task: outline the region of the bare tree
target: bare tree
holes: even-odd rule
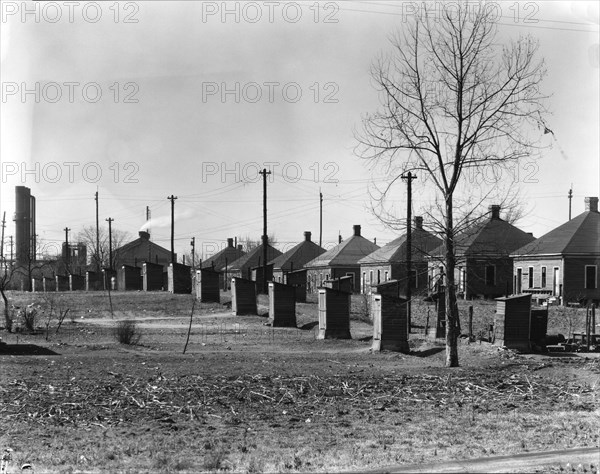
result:
[[[544,62],[536,59],[538,45],[529,37],[522,37],[505,45],[498,45],[497,29],[489,9],[483,4],[453,4],[436,4],[437,10],[419,16],[400,34],[392,38],[392,52],[375,63],[372,68],[372,77],[380,92],[382,106],[379,111],[364,117],[362,131],[358,133],[358,155],[383,168],[389,178],[382,192],[384,196],[405,172],[411,171],[434,186],[438,207],[438,220],[444,245],[444,261],[446,280],[446,366],[459,366],[457,342],[460,327],[455,284],[455,242],[456,228],[455,209],[461,209],[466,216],[472,215],[483,199],[476,203],[468,198],[459,203],[460,190],[469,169],[508,167],[534,151],[544,106],[540,86],[545,73]]]
[[[95,226],[85,226],[77,235],[77,240],[87,246],[87,252],[90,259],[90,263],[97,268],[106,268],[111,267],[109,260],[110,255],[109,248],[109,238],[108,229],[105,227],[99,227],[99,248],[97,248],[96,241],[96,230]],[[119,257],[115,250],[123,245],[129,238],[129,233],[112,228],[112,243],[113,257],[112,268],[117,268],[123,262],[119,262]]]

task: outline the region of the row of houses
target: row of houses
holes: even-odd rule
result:
[[[455,273],[458,296],[464,298],[493,298],[506,295],[528,293],[537,298],[554,298],[561,302],[600,301],[600,290],[598,286],[598,268],[600,264],[600,216],[597,197],[586,197],[584,212],[537,239],[503,219],[500,206],[492,205],[484,219],[466,229],[455,237],[457,263]],[[428,294],[444,283],[445,271],[443,263],[444,247],[441,238],[425,229],[422,217],[415,217],[412,228],[411,275],[407,275],[407,234],[402,235],[382,247],[362,236],[360,225],[353,225],[353,235],[327,251],[312,241],[310,232],[304,232],[304,239],[284,254],[267,243],[267,280],[299,286],[307,293],[315,293],[329,281],[343,278],[355,293],[370,293],[373,286],[392,281],[400,288],[404,288],[409,277],[414,294]],[[220,274],[220,288],[227,288],[232,277],[263,281],[263,243],[246,253],[231,239],[227,239],[227,246],[201,263],[200,267],[206,270],[211,269]],[[171,252],[150,241],[149,232],[139,232],[139,238],[116,250],[124,267],[137,275],[144,262],[162,268],[165,276],[171,259]]]

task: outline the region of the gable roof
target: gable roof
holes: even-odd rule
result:
[[[539,255],[600,255],[600,213],[591,211],[586,211],[547,233],[536,240],[516,250],[512,255],[516,256]]]
[[[358,260],[381,248],[360,235],[360,226],[354,226],[354,235],[331,249],[327,251],[305,264],[305,268],[340,266],[347,266],[358,265]]]
[[[496,208],[492,212],[492,216],[488,219],[459,234],[455,239],[455,255],[463,257],[491,257],[491,258],[508,256],[517,249],[531,242],[536,239],[532,235],[523,231],[499,217],[499,206],[490,206]],[[439,256],[444,255],[445,249],[441,246],[433,251],[434,255]]]
[[[362,265],[384,263],[398,263],[406,261],[406,233],[388,243],[384,246],[359,260],[358,263]],[[442,240],[429,232],[421,228],[416,228],[411,231],[412,244],[411,258],[412,262],[423,261],[425,256],[442,244]]]
[[[206,259],[202,263],[201,268],[212,268],[214,262],[214,269],[218,270],[225,267],[225,264],[230,265],[240,258],[245,255],[245,252],[242,250],[233,246],[233,239],[228,239],[228,245],[217,253]]]
[[[228,271],[238,271],[247,268],[257,267],[261,261],[263,256],[263,244],[261,244],[232,263],[228,269]],[[267,244],[267,262],[281,255],[281,252],[273,247],[269,244]]]
[[[119,254],[121,257],[141,246],[145,246],[149,245],[151,249],[152,254],[155,254],[157,252],[163,254],[168,254],[170,259],[170,250],[167,249],[149,240],[149,234],[140,231],[140,237],[132,241],[127,243],[116,249],[114,249],[115,254]]]
[[[268,264],[273,264],[274,270],[285,270],[285,271],[301,269],[306,263],[326,252],[323,248],[308,239],[310,234],[307,239],[299,243],[289,250],[277,257]]]

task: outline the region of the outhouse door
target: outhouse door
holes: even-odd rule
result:
[[[326,313],[327,310],[326,305],[327,297],[327,293],[324,289],[323,291],[319,291],[318,296],[318,300],[319,322],[319,331],[325,331],[327,328],[326,320],[327,322]]]

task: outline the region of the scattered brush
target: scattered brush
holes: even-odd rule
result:
[[[120,344],[131,345],[137,345],[141,337],[141,333],[135,321],[131,320],[123,320],[118,322],[115,331],[115,336]]]

